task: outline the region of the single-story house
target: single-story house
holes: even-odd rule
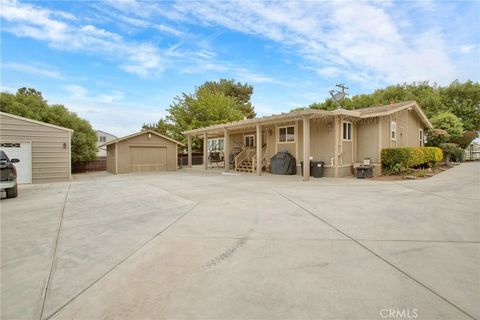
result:
[[[114,135],[101,130],[96,130],[97,140],[97,152],[96,156],[99,157],[106,157],[106,149],[103,145],[106,143],[111,141],[117,139],[117,136]]]
[[[374,167],[374,175],[379,175],[381,171],[380,153],[383,148],[392,147],[423,146],[425,139],[424,130],[432,127],[430,121],[415,101],[409,101],[400,103],[354,110],[339,109],[331,111],[307,109],[252,119],[248,119],[191,130],[183,132],[188,138],[189,165],[191,165],[191,146],[192,136],[204,139],[204,166],[208,169],[208,141],[212,139],[222,139],[223,152],[229,155],[234,149],[242,151],[235,156],[235,169],[249,167],[260,176],[262,171],[256,168],[269,168],[270,160],[277,152],[286,150],[296,158],[297,166],[304,161],[304,179],[308,179],[309,164],[311,160],[325,162],[324,175],[332,177],[344,177],[352,174],[353,168],[368,158]],[[225,170],[231,169],[226,165]]]
[[[17,181],[19,184],[26,183],[47,183],[57,181],[71,181],[71,138],[73,130],[66,128],[18,116],[2,112],[0,112],[0,149],[4,151],[9,158],[16,158],[20,160],[15,166],[17,170]]]
[[[107,152],[107,171],[113,174],[134,172],[155,171],[176,171],[178,167],[178,150],[178,146],[185,146],[182,143],[151,130],[146,130],[134,134],[113,140],[105,144]]]

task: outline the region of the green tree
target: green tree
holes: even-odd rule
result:
[[[208,81],[203,84],[196,89],[201,90],[205,89],[213,92],[222,93],[226,96],[236,99],[237,103],[236,106],[243,115],[248,118],[254,118],[256,115],[254,108],[251,102],[251,97],[253,93],[253,86],[246,84],[248,83],[243,84],[239,82],[235,82],[234,80],[221,79],[218,82],[214,81]]]
[[[143,124],[143,130],[151,129],[180,141],[186,143],[186,137],[181,133],[184,131],[217,124],[225,123],[242,119],[245,117],[254,117],[255,113],[250,101],[251,94],[253,93],[253,88],[246,84],[236,83],[232,80],[221,79],[219,82],[209,81],[196,88],[193,94],[182,93],[181,95],[174,98],[174,100],[167,110],[168,114],[164,119],[160,119],[157,123]],[[194,149],[198,150],[202,148],[202,140],[194,138],[192,143]]]
[[[95,158],[97,149],[96,144],[97,137],[95,132],[87,120],[82,119],[62,105],[49,105],[40,92],[31,88],[20,88],[15,95],[8,93],[0,93],[0,110],[4,112],[64,127],[69,128],[74,130],[72,137],[72,152],[71,154],[72,162],[90,160]]]
[[[143,130],[153,130],[163,135],[168,136],[174,136],[174,134],[172,131],[171,125],[169,125],[167,121],[163,119],[161,119],[156,123],[143,124],[142,129]]]
[[[450,112],[441,112],[431,118],[431,122],[434,128],[442,129],[446,131],[449,135],[454,136],[461,135],[463,132],[463,125],[461,120],[457,116]]]
[[[427,82],[416,82],[409,84],[399,84],[376,90],[370,94],[355,95],[350,98],[348,97],[341,101],[342,107],[346,109],[357,109],[374,106],[400,102],[411,100],[415,100],[425,112],[429,118],[431,118],[442,112],[450,112],[457,116],[462,121],[465,130],[474,131],[480,130],[480,84],[470,81],[463,82],[455,81],[445,87],[440,87],[435,84],[431,85]],[[336,105],[328,98],[324,102],[311,104],[310,108],[330,110],[336,109]]]
[[[455,136],[451,138],[451,142],[457,144],[461,149],[465,149],[478,137],[478,133],[475,131],[466,131],[459,135]]]
[[[458,81],[454,81],[447,87],[439,89],[442,98],[442,102],[445,107],[445,109],[451,112],[461,119],[464,125],[465,130],[470,131],[480,131],[480,83],[476,83],[469,81],[462,83]]]

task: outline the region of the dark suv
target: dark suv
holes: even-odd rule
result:
[[[9,159],[5,152],[0,150],[0,189],[6,191],[6,198],[13,198],[17,197],[18,190],[17,187],[17,174],[16,169],[13,163],[18,163],[20,159]]]

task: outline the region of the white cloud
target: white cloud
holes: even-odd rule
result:
[[[29,65],[20,63],[2,63],[2,68],[8,69],[24,73],[26,73],[38,75],[50,78],[61,79],[63,75],[59,72],[55,70],[51,70],[37,66],[33,65]]]
[[[114,58],[127,60],[121,67],[127,71],[142,76],[161,71],[165,65],[160,50],[156,47],[148,43],[139,43],[126,41],[118,34],[90,25],[77,26],[55,18],[70,18],[69,14],[58,11],[49,10],[11,0],[4,0],[2,4],[0,15],[6,22],[3,26],[4,30],[12,33],[20,37],[26,37],[46,41],[55,48],[63,50],[76,50],[86,52],[101,53]]]
[[[79,85],[75,85],[71,84],[72,85],[66,85],[62,87],[71,95],[71,97],[78,99],[79,98],[85,98],[87,94],[87,89]]]
[[[91,95],[88,90],[84,87],[79,85],[73,84],[65,85],[64,84],[63,88],[68,94],[69,98],[77,99],[81,99],[85,101],[89,101],[92,102],[109,104],[121,101],[125,98],[125,94],[119,90],[114,90],[110,92],[97,95]]]
[[[332,78],[340,76],[342,73],[342,72],[339,68],[329,66],[331,67],[324,67],[317,70],[318,73],[323,76],[328,78]]]
[[[459,48],[459,51],[464,54],[468,54],[474,50],[476,46],[474,45],[464,45]]]
[[[100,102],[111,103],[112,103],[123,100],[125,98],[125,94],[122,92],[118,90],[114,90],[114,91],[108,94],[103,94],[97,97]]]
[[[294,48],[299,54],[317,65],[317,69],[320,74],[329,77],[333,76],[363,82],[380,81],[384,83],[391,83],[429,80],[445,83],[456,78],[455,62],[449,57],[443,34],[434,28],[426,28],[407,34],[403,28],[406,22],[398,21],[388,11],[395,10],[393,2],[372,3],[366,2],[287,2],[242,2],[238,3],[211,1],[205,2],[183,1],[176,4],[175,8],[182,14],[205,25],[219,25],[233,30],[258,36],[277,42],[283,46]],[[414,26],[416,21],[409,21]]]

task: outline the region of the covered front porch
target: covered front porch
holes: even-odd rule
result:
[[[310,164],[312,160],[324,162],[326,176],[334,177],[350,175],[356,147],[355,133],[353,123],[349,128],[350,140],[345,142],[341,139],[343,123],[349,117],[348,110],[339,110],[338,114],[332,111],[316,110],[307,109],[279,115],[253,119],[247,119],[230,123],[192,130],[184,133],[188,136],[188,167],[191,167],[192,139],[195,137],[203,140],[203,164],[204,170],[211,170],[211,167],[217,167],[222,166],[224,172],[248,172],[256,175],[260,175],[270,172],[270,159],[280,151],[286,151],[296,159],[297,175],[301,174],[301,162],[303,162],[303,180],[310,180]]]

